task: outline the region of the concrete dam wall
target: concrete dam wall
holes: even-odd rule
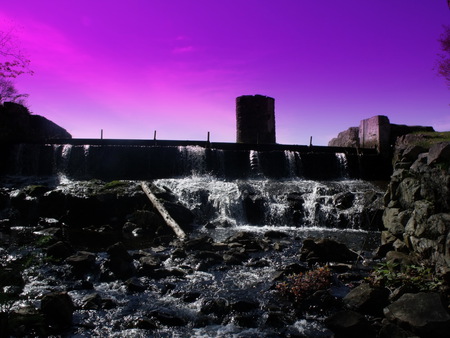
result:
[[[263,145],[176,141],[101,140],[78,140],[74,139],[66,142],[55,142],[51,144],[12,144],[0,146],[0,175],[46,176],[61,173],[72,179],[91,179],[114,180],[118,179],[145,180],[208,174],[226,179],[234,179],[260,177],[279,179],[297,177],[301,179],[326,180],[343,178],[371,180],[387,180],[392,172],[390,159],[370,149],[358,151],[352,148],[318,147],[278,145]]]

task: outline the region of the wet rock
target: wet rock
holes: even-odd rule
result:
[[[46,248],[46,252],[48,257],[50,257],[63,260],[74,254],[75,250],[71,247],[71,245],[67,243],[62,241],[59,241],[55,243]]]
[[[227,300],[223,298],[205,298],[202,302],[200,309],[200,312],[204,314],[214,314],[217,316],[222,317],[229,313],[230,312],[230,308],[229,304]]]
[[[141,267],[139,271],[141,275],[151,275],[154,271],[156,269],[160,267],[161,265],[161,261],[157,256],[148,254],[140,258],[139,261],[141,265]]]
[[[229,250],[228,252],[223,255],[223,262],[228,265],[240,265],[250,257],[245,253],[237,250]]]
[[[260,316],[259,316],[255,314],[247,314],[243,315],[242,314],[234,316],[234,321],[237,325],[241,327],[252,328],[256,328],[259,326],[259,322]]]
[[[12,286],[16,286],[20,288],[22,288],[25,284],[20,270],[9,267],[1,267],[0,265],[0,287]]]
[[[335,241],[330,239],[322,239],[316,240],[310,239],[306,239],[303,243],[300,253],[300,259],[309,262],[307,263],[322,262],[350,262],[354,261],[359,257],[356,253],[348,249],[346,245]]]
[[[408,329],[413,332],[423,337],[448,337],[448,333],[450,329],[450,316],[444,308],[439,295],[435,293],[422,293],[412,294],[405,294],[396,301],[385,308],[384,313],[388,320]]]
[[[25,306],[13,311],[9,313],[5,312],[0,312],[0,323],[2,324],[0,328],[0,336],[3,337],[43,337],[48,335],[47,325],[45,321],[44,315],[35,308],[31,306]]]
[[[259,303],[260,302],[249,299],[243,299],[235,302],[231,304],[231,309],[237,312],[248,312],[259,308]]]
[[[160,279],[170,277],[183,277],[185,276],[185,272],[179,269],[171,269],[159,268],[161,269],[156,269],[151,273],[149,273],[149,277],[151,277],[155,279]]]
[[[272,327],[279,328],[285,327],[288,325],[292,324],[293,320],[293,319],[289,314],[284,311],[270,311],[267,316],[266,320],[265,325]]]
[[[376,333],[364,316],[356,312],[348,310],[344,310],[337,313],[327,318],[325,322],[328,328],[335,333],[335,337],[350,338],[358,338],[362,337],[369,338],[376,338]]]
[[[97,310],[101,308],[102,300],[101,295],[97,293],[94,293],[87,295],[82,299],[82,303],[81,307],[84,309],[89,310]]]
[[[54,292],[52,293],[46,294],[42,297],[41,302],[41,311],[44,315],[46,321],[51,329],[58,332],[67,328],[72,325],[72,319],[74,310],[74,306],[72,300],[69,295],[65,292]]]
[[[164,202],[164,206],[169,213],[172,217],[183,229],[184,230],[189,230],[193,221],[195,217],[195,216],[192,212],[192,211],[181,205],[177,203],[168,202]]]
[[[75,254],[66,258],[66,263],[72,266],[72,272],[77,275],[81,275],[89,272],[95,269],[96,265],[95,261],[97,256],[93,253],[85,251],[80,251]]]
[[[377,316],[381,316],[383,313],[383,308],[388,304],[389,290],[383,288],[379,288],[371,287],[368,283],[364,283],[352,290],[344,297],[343,301],[346,306],[351,309],[356,311]]]
[[[410,338],[415,336],[414,334],[401,328],[398,326],[388,322],[389,321],[383,320],[382,326],[379,332],[379,338]]]
[[[115,303],[112,299],[106,298],[105,299],[101,297],[99,293],[95,292],[94,292],[83,297],[81,306],[83,309],[90,310],[111,309],[117,306]]]
[[[146,286],[141,282],[141,280],[135,277],[132,277],[125,282],[125,284],[129,292],[142,292],[146,290]]]
[[[269,230],[271,231],[267,231],[264,233],[264,237],[272,239],[280,239],[285,238],[289,236],[287,233],[281,231]]]
[[[207,236],[203,236],[199,237],[190,239],[187,240],[182,243],[182,248],[185,250],[210,250],[212,247],[213,241],[211,237]]]
[[[342,210],[350,208],[353,204],[355,197],[354,193],[348,192],[342,192],[333,196],[333,202],[336,207],[337,208]]]
[[[170,327],[177,326],[185,326],[188,322],[183,318],[177,315],[176,313],[166,309],[159,309],[157,310],[152,311],[146,315],[150,318],[155,319],[162,324]]]
[[[126,249],[123,243],[119,242],[111,246],[106,250],[109,255],[108,266],[111,271],[116,276],[122,279],[126,279],[132,276],[135,271],[134,266],[132,262],[133,260]]]

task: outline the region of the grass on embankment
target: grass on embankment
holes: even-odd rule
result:
[[[447,132],[416,132],[411,134],[419,136],[417,139],[416,144],[425,148],[429,148],[431,145],[442,142],[450,142],[450,131],[445,131]]]

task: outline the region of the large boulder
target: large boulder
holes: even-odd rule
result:
[[[329,140],[328,146],[343,147],[359,147],[359,128],[357,127],[350,127],[350,128],[338,134],[337,138],[333,138],[330,142]]]
[[[300,259],[306,261],[310,263],[321,262],[354,262],[358,257],[357,253],[348,249],[346,245],[335,241],[330,239],[320,239],[316,240],[312,239],[305,239],[302,246],[300,254]]]
[[[450,329],[450,316],[443,305],[439,295],[435,293],[425,293],[421,293],[413,294],[409,293],[405,294],[396,301],[384,309],[385,317],[390,321],[397,324],[402,327],[415,333],[422,337],[447,337]]]
[[[428,165],[441,162],[448,162],[450,159],[450,142],[441,142],[431,146],[428,153],[428,162],[427,160]]]
[[[50,328],[57,332],[66,329],[72,325],[73,312],[75,308],[71,298],[66,292],[54,292],[43,295],[41,302],[41,311],[44,315],[45,319],[48,324]]]
[[[383,313],[383,309],[388,303],[389,291],[383,288],[379,288],[371,287],[368,283],[364,283],[350,291],[343,299],[344,304],[349,308],[353,310],[368,314],[376,315],[380,315]]]

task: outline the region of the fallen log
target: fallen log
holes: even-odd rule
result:
[[[141,182],[141,186],[144,192],[147,196],[152,204],[162,217],[164,221],[174,232],[179,239],[183,240],[187,237],[185,233],[174,219],[170,215],[164,206],[152,192],[150,186],[145,182]]]

